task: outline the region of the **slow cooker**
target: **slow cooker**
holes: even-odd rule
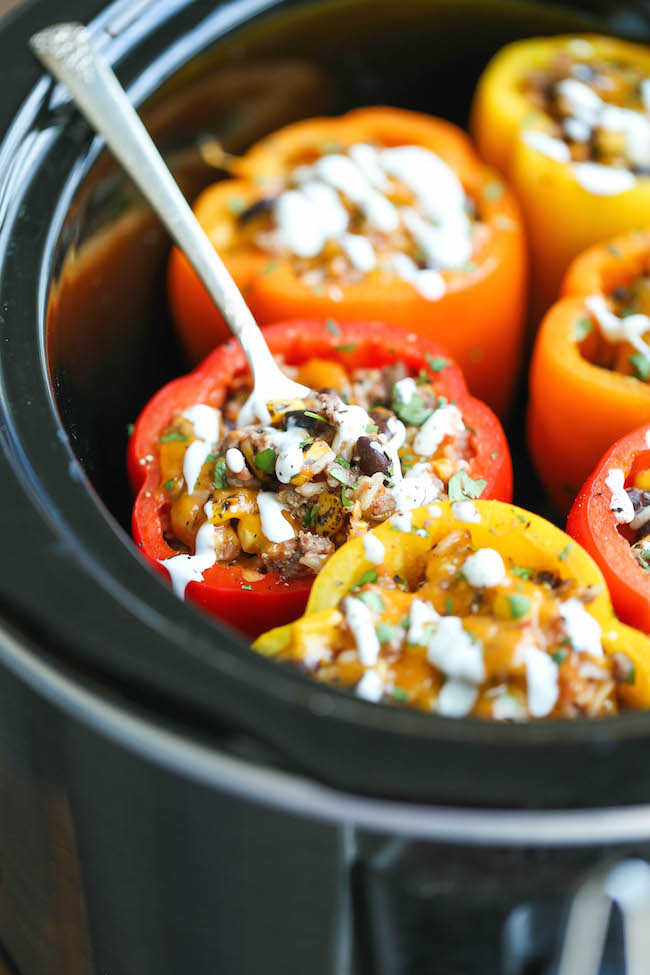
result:
[[[82,20],[122,80],[189,199],[220,174],[213,146],[237,153],[265,133],[296,119],[380,102],[427,111],[464,124],[476,79],[495,50],[516,37],[593,29],[645,41],[650,35],[647,3],[550,4],[515,0],[323,0],[319,2],[167,0],[31,0],[1,23],[0,168],[0,554],[0,973],[30,975],[208,975],[428,975],[588,975],[650,972],[650,715],[639,713],[593,722],[507,727],[380,708],[308,680],[254,655],[238,636],[179,601],[144,564],[127,535],[131,502],[123,461],[129,423],[159,384],[186,370],[166,310],[164,275],[170,241],[58,84],[42,74],[26,48],[31,33],[57,20]],[[540,493],[527,466],[520,422],[512,430],[520,502]]]

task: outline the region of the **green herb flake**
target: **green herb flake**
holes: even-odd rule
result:
[[[308,411],[304,411],[304,415],[308,417],[312,418],[325,423],[329,423],[326,418],[314,412]]]
[[[346,343],[344,344],[339,344],[334,347],[336,351],[343,353],[351,353],[355,351],[358,347],[358,343]]]
[[[185,441],[189,438],[187,436],[177,431],[171,431],[159,438],[159,443],[174,441]]]
[[[213,479],[213,484],[216,490],[224,489],[228,487],[227,473],[225,459],[221,458],[221,459],[216,460],[214,468]]]
[[[511,616],[514,619],[519,619],[525,616],[530,610],[532,605],[531,600],[527,597],[517,593],[507,595]]]
[[[366,432],[372,434],[373,434],[377,433],[379,428],[378,428],[377,424],[372,423],[368,423],[366,427]]]
[[[341,332],[336,322],[332,319],[328,319],[325,324],[326,329],[335,337],[339,338],[341,336]]]
[[[404,615],[400,621],[399,625],[400,627],[405,629],[409,629],[410,625],[410,616],[408,615]]]
[[[453,600],[449,597],[445,599],[444,607],[446,615],[452,615],[453,611]]]
[[[341,456],[339,454],[335,459],[335,463],[347,469],[350,469],[350,462]]]
[[[242,590],[247,590],[251,591],[252,590],[252,586],[250,585],[246,585],[242,584],[241,587]]]
[[[174,486],[174,478],[172,478],[166,482],[163,486],[164,490],[170,491],[173,490]]]
[[[126,431],[128,436],[132,435],[134,431],[134,423],[128,423],[126,427]]]
[[[629,357],[629,361],[634,370],[636,378],[647,383],[650,378],[650,360],[645,355],[638,353]]]
[[[385,605],[379,594],[375,591],[361,592],[358,598],[368,606],[372,610],[378,613],[382,613],[385,609]]]
[[[448,494],[449,500],[453,502],[457,501],[480,498],[481,495],[486,486],[486,480],[474,480],[470,478],[466,471],[462,470],[453,475],[450,479],[448,485]]]
[[[441,356],[432,356],[427,353],[427,362],[432,372],[438,373],[445,369],[449,364],[449,360]]]
[[[392,409],[403,422],[415,426],[422,426],[434,411],[431,407],[426,407],[422,398],[418,394],[413,394],[407,403],[402,402],[398,397],[393,397]]]
[[[493,459],[495,459],[499,457],[499,452],[497,451],[493,451],[492,453],[491,451],[490,457]]]
[[[630,669],[626,679],[626,683],[631,684],[635,683],[636,674],[635,665],[631,663]]]
[[[573,325],[573,336],[576,342],[581,342],[593,331],[593,325],[590,319],[585,316],[577,320]]]
[[[376,627],[376,632],[379,642],[383,644],[391,642],[394,638],[402,636],[398,628],[390,624],[383,622],[379,622]]]
[[[230,211],[235,214],[241,214],[246,208],[246,201],[242,197],[234,196],[229,198],[227,202],[227,206]]]
[[[561,650],[555,651],[550,655],[554,662],[559,665],[566,659],[568,655],[566,650],[562,649]]]
[[[572,543],[568,543],[567,545],[557,556],[560,561],[564,561],[568,558],[570,551],[572,547]]]
[[[337,470],[333,467],[331,467],[328,472],[328,474],[340,483],[346,487],[348,486],[348,481],[347,476],[343,473]]]
[[[416,382],[418,386],[423,386],[429,384],[429,377],[428,373],[424,370],[420,370],[417,377]]]
[[[483,192],[485,199],[493,201],[498,199],[503,195],[504,189],[503,183],[497,180],[493,180],[485,185]]]
[[[608,244],[606,248],[609,254],[615,257],[620,257],[621,253],[620,249],[613,244]]]
[[[273,474],[275,469],[276,454],[273,448],[266,448],[255,455],[254,460],[255,467],[265,473],[269,474]]]
[[[266,275],[274,272],[278,269],[280,265],[278,261],[271,261],[261,270],[261,274]]]
[[[400,702],[408,702],[409,696],[407,692],[401,688],[395,687],[392,693],[393,699]]]
[[[358,589],[365,585],[376,583],[378,577],[376,568],[371,568],[361,575],[356,582],[352,585],[351,589]]]
[[[341,497],[342,503],[345,508],[349,508],[353,507],[353,502],[346,497],[346,486],[342,486]]]
[[[533,569],[528,567],[523,567],[514,565],[509,569],[512,573],[522,579],[527,580],[533,575]]]

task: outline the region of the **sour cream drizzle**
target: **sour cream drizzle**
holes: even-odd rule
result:
[[[585,306],[594,318],[604,338],[610,342],[629,342],[639,353],[650,358],[650,347],[641,337],[650,330],[650,317],[640,313],[619,317],[610,310],[605,299],[602,295],[591,295],[585,298]]]
[[[297,167],[290,176],[297,187],[285,190],[274,203],[274,218],[279,239],[283,246],[297,257],[312,258],[320,254],[328,240],[337,241],[353,266],[364,274],[377,267],[377,256],[369,239],[348,232],[349,216],[342,200],[347,199],[361,210],[370,226],[388,235],[402,226],[425,256],[431,267],[421,268],[404,253],[393,254],[390,269],[429,300],[438,300],[445,292],[445,281],[437,269],[461,267],[472,255],[471,223],[466,212],[467,200],[463,187],[453,170],[441,159],[429,150],[419,146],[403,146],[379,150],[369,144],[352,145],[345,153],[323,155],[313,165]],[[388,176],[398,179],[414,194],[414,204],[409,207],[396,207],[385,194],[390,186]]]
[[[204,572],[216,563],[216,552],[214,540],[214,526],[210,521],[212,514],[212,502],[208,501],[204,507],[204,511],[208,519],[200,528],[196,537],[194,555],[181,554],[159,561],[168,571],[174,592],[179,598],[184,599],[187,586],[191,581],[202,581]]]
[[[625,474],[621,469],[613,468],[609,470],[605,483],[611,492],[610,508],[613,512],[617,523],[628,524],[632,522],[635,516],[633,503],[624,488],[625,478]]]
[[[219,438],[221,423],[221,416],[219,410],[204,404],[196,404],[183,411],[181,415],[192,424],[194,434],[197,439],[190,444],[185,453],[183,464],[183,475],[188,493],[192,493],[194,489],[204,463]]]
[[[295,538],[295,532],[288,520],[283,516],[283,512],[288,510],[287,506],[283,504],[275,493],[260,491],[257,496],[257,500],[261,524],[261,530],[266,539],[273,543],[280,543]]]

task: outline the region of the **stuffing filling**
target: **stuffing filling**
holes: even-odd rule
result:
[[[593,295],[585,298],[585,315],[574,324],[574,333],[581,355],[588,361],[602,368],[635,378],[646,383],[650,381],[650,276],[650,267],[646,267],[635,279],[628,284],[616,288],[606,298],[600,295]]]
[[[266,195],[238,215],[238,231],[243,243],[255,246],[273,259],[287,259],[303,284],[318,293],[326,292],[332,300],[342,300],[341,286],[361,282],[372,272],[386,279],[395,277],[408,281],[422,296],[434,301],[446,291],[443,271],[451,269],[472,270],[471,256],[488,234],[487,226],[481,222],[475,202],[466,193],[454,171],[434,153],[420,146],[383,147],[365,142],[345,147],[331,143],[324,146],[320,155],[312,152],[294,160],[284,181],[266,189]]]
[[[335,362],[313,358],[297,368],[280,363],[284,372],[315,391],[305,399],[268,403],[270,422],[239,426],[239,412],[250,392],[249,376],[241,376],[232,385],[220,410],[202,403],[177,413],[158,441],[162,489],[167,500],[164,525],[166,541],[183,560],[167,559],[164,564],[171,570],[190,555],[205,569],[216,561],[227,566],[241,566],[246,582],[259,581],[266,572],[278,572],[286,578],[317,574],[336,547],[392,516],[449,496],[459,478],[467,491],[469,461],[475,454],[472,435],[456,405],[438,395],[429,375],[411,376],[400,362],[383,369],[361,368],[348,372]],[[478,497],[485,482],[471,482]],[[213,531],[201,531],[209,523]]]
[[[450,717],[474,716],[499,721],[522,721],[551,717],[571,718],[609,715],[617,712],[616,684],[634,681],[634,666],[624,654],[604,655],[599,625],[585,608],[597,593],[552,573],[518,565],[492,548],[473,548],[468,530],[454,530],[432,547],[417,578],[411,581],[371,569],[344,597],[326,629],[316,630],[313,617],[305,617],[293,625],[291,645],[276,658],[299,667],[317,679],[353,690],[362,698],[418,708]]]
[[[645,571],[650,572],[650,470],[645,469],[639,471],[626,480],[624,472],[616,468],[610,468],[607,475],[606,484],[611,491],[610,508],[617,523],[619,531],[630,544],[631,555]]]
[[[549,136],[565,145],[564,153],[555,147],[558,158],[575,163],[591,163],[627,170],[636,175],[650,175],[650,81],[635,64],[597,58],[588,41],[575,41],[573,45],[574,54],[568,44],[545,69],[533,71],[523,81],[524,91],[534,107],[545,114],[553,122]]]

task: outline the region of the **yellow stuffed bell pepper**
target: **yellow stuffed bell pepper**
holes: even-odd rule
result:
[[[529,719],[595,717],[615,714],[621,708],[650,707],[650,639],[616,620],[601,572],[582,548],[559,529],[535,515],[503,502],[463,500],[432,505],[392,519],[366,535],[348,542],[330,558],[314,584],[305,615],[296,622],[264,633],[253,646],[258,652],[311,674],[315,679],[354,691],[362,699],[415,707],[449,717],[473,716],[493,720],[525,721]]]
[[[507,175],[523,209],[529,240],[533,270],[532,309],[535,319],[556,299],[562,278],[570,261],[582,250],[600,240],[650,223],[650,48],[595,34],[580,37],[560,36],[519,41],[505,47],[492,60],[479,81],[472,108],[471,130],[482,157]]]

